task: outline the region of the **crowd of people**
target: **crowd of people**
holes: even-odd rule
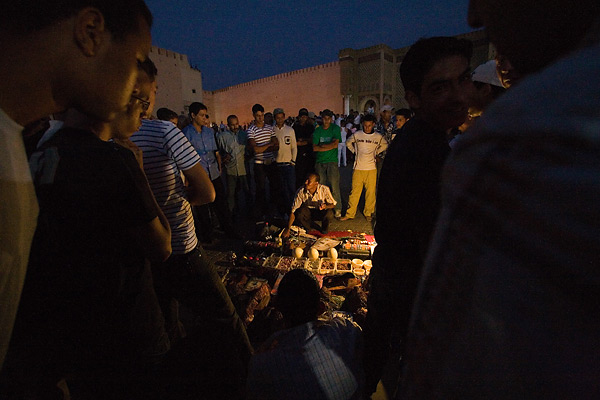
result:
[[[253,121],[244,129],[234,114],[219,126],[210,124],[206,105],[192,102],[187,117],[163,108],[153,117],[159,72],[150,58],[152,16],[143,0],[68,0],[40,2],[21,0],[5,8],[0,16],[0,131],[2,135],[0,174],[0,399],[258,398],[370,399],[390,364],[400,373],[387,387],[389,398],[597,398],[600,394],[599,310],[600,190],[600,6],[596,0],[556,1],[470,0],[468,20],[473,27],[485,27],[500,56],[471,70],[472,43],[464,38],[436,37],[417,40],[405,55],[399,70],[409,108],[396,110],[389,106],[339,116],[327,109],[314,114],[303,108],[289,116],[281,107],[267,113],[260,103],[252,106]],[[223,233],[236,240],[242,236],[233,221],[249,212],[256,221],[278,216],[288,221],[281,235],[287,236],[294,224],[327,232],[332,221],[354,219],[363,190],[365,194],[364,218],[374,221],[376,245],[369,282],[368,313],[362,327],[341,317],[321,322],[320,284],[308,270],[292,270],[281,279],[275,305],[283,316],[284,327],[255,350],[228,292],[202,247],[213,242],[214,214]],[[344,211],[339,187],[340,171],[349,153],[353,159],[352,189]],[[183,325],[180,306],[193,316]]]
[[[211,123],[206,105],[196,102],[190,105],[188,116],[178,116],[175,111],[165,108],[157,110],[158,119],[171,122],[184,133],[200,157],[202,165],[211,178],[216,194],[215,202],[195,208],[196,229],[203,245],[210,246],[219,242],[213,232],[216,222],[210,218],[215,214],[220,229],[229,238],[240,238],[242,233],[233,228],[232,221],[250,216],[255,220],[267,220],[271,218],[291,219],[307,230],[318,228],[324,233],[328,233],[326,227],[315,225],[315,218],[299,219],[292,215],[299,207],[293,207],[298,190],[304,188],[310,173],[316,173],[320,182],[329,188],[333,197],[333,217],[343,221],[354,218],[363,187],[367,204],[362,212],[369,222],[375,212],[375,194],[377,177],[385,156],[385,149],[413,113],[408,109],[399,109],[392,115],[394,109],[388,105],[383,106],[378,119],[373,113],[350,110],[350,115],[336,114],[328,109],[315,113],[301,107],[296,116],[287,116],[282,107],[267,113],[261,103],[252,107],[253,121],[247,126],[240,126],[238,115],[227,116],[226,124]],[[342,217],[342,205],[339,168],[347,165],[347,153],[353,154],[353,191],[347,200],[346,216]],[[364,124],[370,127],[365,133]],[[319,216],[321,222],[324,216]]]

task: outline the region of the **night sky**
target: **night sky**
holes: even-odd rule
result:
[[[338,60],[338,51],[344,48],[358,49],[383,43],[393,48],[408,46],[421,37],[462,34],[473,30],[466,23],[468,0],[332,1],[230,1],[192,2],[180,0],[145,0],[154,15],[154,25],[152,31],[154,45],[188,55],[190,64],[202,70],[204,90],[213,90],[264,77]]]

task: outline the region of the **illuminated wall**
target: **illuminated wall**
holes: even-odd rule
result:
[[[217,123],[225,122],[228,115],[233,114],[237,115],[242,124],[249,123],[252,119],[251,107],[258,102],[265,107],[265,112],[271,112],[277,107],[282,107],[288,116],[297,116],[298,110],[304,107],[316,113],[328,108],[337,113],[343,113],[343,100],[340,90],[340,69],[338,60],[329,63],[272,76],[228,87],[214,91],[205,91],[203,95],[211,120]]]
[[[154,114],[158,108],[166,107],[174,111],[179,114],[183,111],[187,112],[187,106],[195,101],[202,101],[202,75],[200,71],[190,66],[187,55],[181,54],[154,46],[152,46],[149,56],[155,64],[158,70],[157,81],[158,86],[156,107],[155,105]]]
[[[200,71],[190,66],[187,56],[153,46],[150,55],[159,70],[157,104],[155,110],[161,107],[167,107],[179,113],[184,112],[192,101],[201,101],[207,105],[211,121],[216,123],[225,122],[228,115],[236,113],[242,125],[252,121],[251,108],[255,103],[263,104],[267,113],[277,107],[283,108],[288,116],[296,116],[299,109],[303,107],[316,113],[329,107],[334,113],[346,113],[351,109],[365,111],[369,105],[373,105],[377,115],[382,105],[388,104],[396,108],[408,107],[404,97],[404,90],[399,73],[399,67],[410,46],[394,49],[384,44],[380,44],[369,48],[340,50],[338,56],[339,60],[316,66],[284,73],[212,91],[202,91],[202,75]],[[471,64],[473,68],[495,56],[495,51],[482,30],[455,36],[471,40],[475,46]]]

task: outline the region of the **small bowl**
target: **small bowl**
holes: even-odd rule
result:
[[[356,258],[354,260],[353,258],[351,262],[353,270],[359,268],[359,269],[362,268],[363,264],[363,260]]]
[[[370,260],[365,260],[362,265],[364,269],[368,272],[371,270],[372,266],[372,261]]]

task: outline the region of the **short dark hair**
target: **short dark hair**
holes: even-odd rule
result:
[[[89,7],[97,8],[104,16],[106,27],[116,40],[124,39],[127,35],[140,31],[136,20],[141,17],[151,28],[153,17],[144,0],[46,0],[42,1],[36,0],[17,0],[13,1],[3,2],[2,9],[0,13],[0,29],[28,33],[35,32],[71,17],[84,8]]]
[[[437,62],[448,57],[457,55],[464,57],[470,62],[472,54],[473,46],[469,40],[452,37],[433,37],[418,40],[409,50],[404,58],[400,67],[400,72],[401,78],[405,91],[411,91],[416,94],[420,95],[424,77],[433,67]]]
[[[404,116],[406,120],[407,120],[413,117],[413,113],[410,109],[404,108],[400,108],[402,109],[398,109],[395,113],[396,116]]]
[[[161,108],[159,109],[158,109],[156,114],[158,118],[159,119],[165,121],[169,121],[174,118],[178,118],[178,114],[172,110],[171,110],[167,108]]]
[[[230,122],[230,119],[236,118],[237,120],[238,118],[237,116],[232,114],[233,115],[229,115],[227,118],[227,123],[229,126]]]
[[[283,314],[284,318],[290,322],[292,326],[298,325],[312,321],[318,317],[320,300],[320,289],[318,281],[312,273],[305,269],[295,269],[286,273],[279,285],[275,304],[277,309]]]
[[[146,72],[149,77],[152,81],[154,81],[158,72],[156,67],[152,60],[148,57],[143,61],[144,62],[139,63],[139,68],[145,72]]]
[[[320,175],[318,173],[314,172],[309,172],[306,176],[307,180],[308,179],[312,176],[314,176],[317,183],[320,182]]]
[[[198,102],[194,102],[190,104],[189,108],[189,112],[190,116],[193,114],[199,114],[197,113],[201,110],[207,110],[207,107],[202,103]]]
[[[257,112],[259,111],[264,113],[264,107],[260,104],[254,104],[252,108],[252,113],[253,115]]]
[[[376,122],[376,119],[374,115],[369,113],[368,113],[361,118],[361,122],[369,121]]]

